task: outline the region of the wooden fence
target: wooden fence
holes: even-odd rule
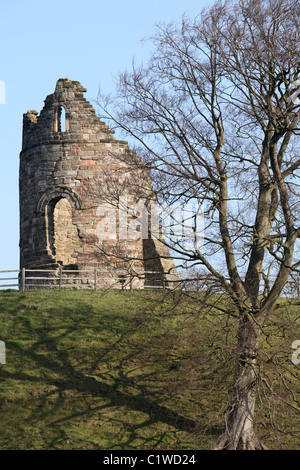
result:
[[[170,273],[154,272],[150,271],[138,272],[133,271],[129,272],[119,271],[110,272],[97,269],[71,270],[29,269],[24,268],[20,270],[14,270],[0,271],[0,276],[6,275],[0,278],[0,288],[5,289],[16,287],[22,292],[26,290],[40,288],[54,288],[58,289],[67,288],[84,288],[96,290],[103,288],[121,289],[148,288],[163,288],[173,283],[179,284],[178,277],[172,281]]]
[[[24,268],[20,270],[12,270],[0,271],[0,289],[18,288],[19,291],[24,292],[25,290],[41,288],[51,289],[76,288],[98,290],[106,288],[111,289],[124,289],[153,288],[157,289],[161,288],[178,289],[193,291],[206,291],[209,289],[219,293],[222,289],[220,285],[215,284],[214,280],[210,277],[197,274],[187,273],[179,273],[180,279],[174,275],[167,273],[147,271],[141,272],[129,271],[131,272],[118,271],[110,272],[97,269],[73,270],[68,270],[26,269]],[[299,274],[290,278],[282,293],[283,296],[296,298],[300,299],[300,275]],[[269,278],[271,286],[275,278]],[[260,293],[263,293],[263,285]]]

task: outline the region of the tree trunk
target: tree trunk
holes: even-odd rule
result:
[[[226,431],[218,440],[214,450],[260,450],[267,449],[258,440],[254,431],[254,416],[257,385],[257,374],[258,370],[257,361],[257,356],[258,342],[260,334],[260,329],[255,320],[249,313],[243,313],[240,320],[238,337],[237,359],[230,412],[226,424]]]

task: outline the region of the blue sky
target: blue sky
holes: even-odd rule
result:
[[[213,0],[111,0],[86,0],[85,2],[76,0],[12,0],[0,2],[0,16],[1,20],[0,39],[1,56],[0,81],[6,85],[5,104],[0,104],[0,148],[1,164],[0,207],[1,226],[0,235],[0,270],[19,268],[19,206],[18,183],[19,159],[22,141],[22,123],[23,115],[27,110],[34,109],[40,112],[43,107],[46,96],[53,93],[57,79],[64,78],[80,81],[87,90],[86,98],[91,101],[96,99],[99,87],[106,92],[114,91],[113,77],[123,70],[130,67],[133,56],[138,62],[146,62],[151,48],[141,40],[145,37],[151,35],[157,22],[180,21],[181,16],[185,14],[190,17],[195,17],[204,7],[212,4]]]

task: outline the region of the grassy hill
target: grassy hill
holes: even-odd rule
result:
[[[6,342],[6,364],[0,365],[0,399],[1,406],[0,449],[83,449],[168,450],[208,449],[224,428],[224,415],[229,404],[233,365],[230,359],[236,340],[236,319],[232,306],[223,299],[215,298],[215,305],[222,306],[233,314],[229,318],[211,305],[205,305],[200,295],[172,294],[161,291],[115,291],[97,292],[69,290],[57,291],[28,291],[23,294],[10,290],[0,292],[0,339]],[[299,449],[299,367],[291,363],[291,345],[293,340],[300,339],[299,318],[299,303],[294,305],[283,302],[262,337],[261,368],[262,375],[257,406],[257,431],[264,443],[271,449]]]

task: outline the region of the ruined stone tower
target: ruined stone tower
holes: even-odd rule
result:
[[[134,170],[134,163],[138,158],[125,141],[115,140],[114,133],[96,115],[92,106],[85,98],[83,94],[86,90],[77,82],[66,79],[59,79],[56,85],[55,92],[46,98],[44,107],[41,112],[29,111],[23,116],[23,141],[20,156],[20,268],[54,270],[63,269],[82,270],[94,267],[112,273],[127,269],[129,264],[136,271],[157,271],[162,272],[174,268],[173,262],[160,255],[166,255],[165,247],[151,237],[121,237],[118,229],[116,237],[105,239],[98,230],[105,230],[105,224],[101,224],[103,217],[109,215],[104,209],[109,196],[114,200],[121,194],[122,184],[130,198],[129,189],[140,183],[144,188],[148,183],[147,171]],[[139,281],[139,286],[143,286],[143,281]]]

